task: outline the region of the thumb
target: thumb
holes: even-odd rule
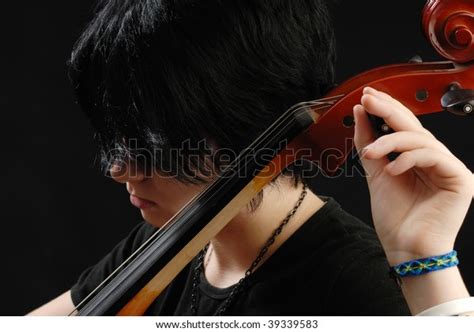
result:
[[[354,140],[355,146],[360,158],[362,164],[368,176],[374,176],[382,172],[384,167],[389,163],[388,157],[384,157],[379,159],[368,159],[364,158],[364,148],[368,145],[375,141],[375,135],[370,121],[367,113],[365,109],[362,105],[358,104],[353,109],[354,113],[355,127]]]

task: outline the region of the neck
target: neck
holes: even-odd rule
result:
[[[262,248],[274,231],[293,208],[298,200],[303,189],[302,183],[296,187],[291,183],[291,179],[281,176],[276,185],[268,185],[264,190],[264,200],[254,213],[244,209],[213,239],[204,261],[208,263],[205,267],[206,279],[213,285],[217,287],[227,287],[235,283],[241,278],[260,252]],[[275,238],[275,242],[269,247],[259,266],[267,259],[303,224],[325,203],[308,189],[307,194],[296,212],[285,226],[280,234]]]

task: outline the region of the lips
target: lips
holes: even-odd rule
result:
[[[135,195],[131,194],[130,197],[130,202],[136,207],[140,209],[146,209],[156,205],[154,202],[141,198]]]

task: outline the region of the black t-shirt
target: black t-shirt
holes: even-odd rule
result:
[[[396,283],[389,275],[389,266],[374,230],[355,217],[345,212],[333,198],[321,197],[327,200],[325,204],[269,257],[249,278],[245,288],[234,300],[225,315],[405,315],[409,314],[408,308],[399,288]],[[72,299],[75,306],[127,257],[157,229],[144,222],[133,229],[131,233],[97,264],[83,272],[71,290]],[[193,268],[198,261],[194,258],[147,310],[147,315],[192,315],[190,310]],[[227,297],[232,287],[218,288],[211,286],[201,272],[198,315],[214,315]]]

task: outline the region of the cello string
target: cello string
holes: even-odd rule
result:
[[[80,302],[68,316],[70,316],[79,311],[81,307],[85,305],[98,291],[112,279],[127,265],[131,264],[136,257],[142,252],[146,250],[145,248],[152,242],[165,232],[169,227],[169,225],[175,223],[175,216],[187,207],[191,205],[201,197],[208,191],[211,190],[217,181],[214,181],[200,193],[194,197],[187,203],[171,218],[161,227],[155,231],[152,235],[123,262],[92,291]],[[323,98],[315,100],[302,102],[295,104],[282,114],[274,123],[275,124],[285,123],[283,121],[297,112],[312,107],[309,111],[318,112],[316,111],[328,110],[341,99],[345,95],[339,95],[331,97]],[[271,127],[265,131],[248,147],[244,150],[248,150],[254,148],[258,143],[266,138],[270,135]],[[226,167],[226,170],[234,166],[233,164],[237,163],[240,156],[240,154],[233,162]],[[281,132],[283,128],[278,131]]]

